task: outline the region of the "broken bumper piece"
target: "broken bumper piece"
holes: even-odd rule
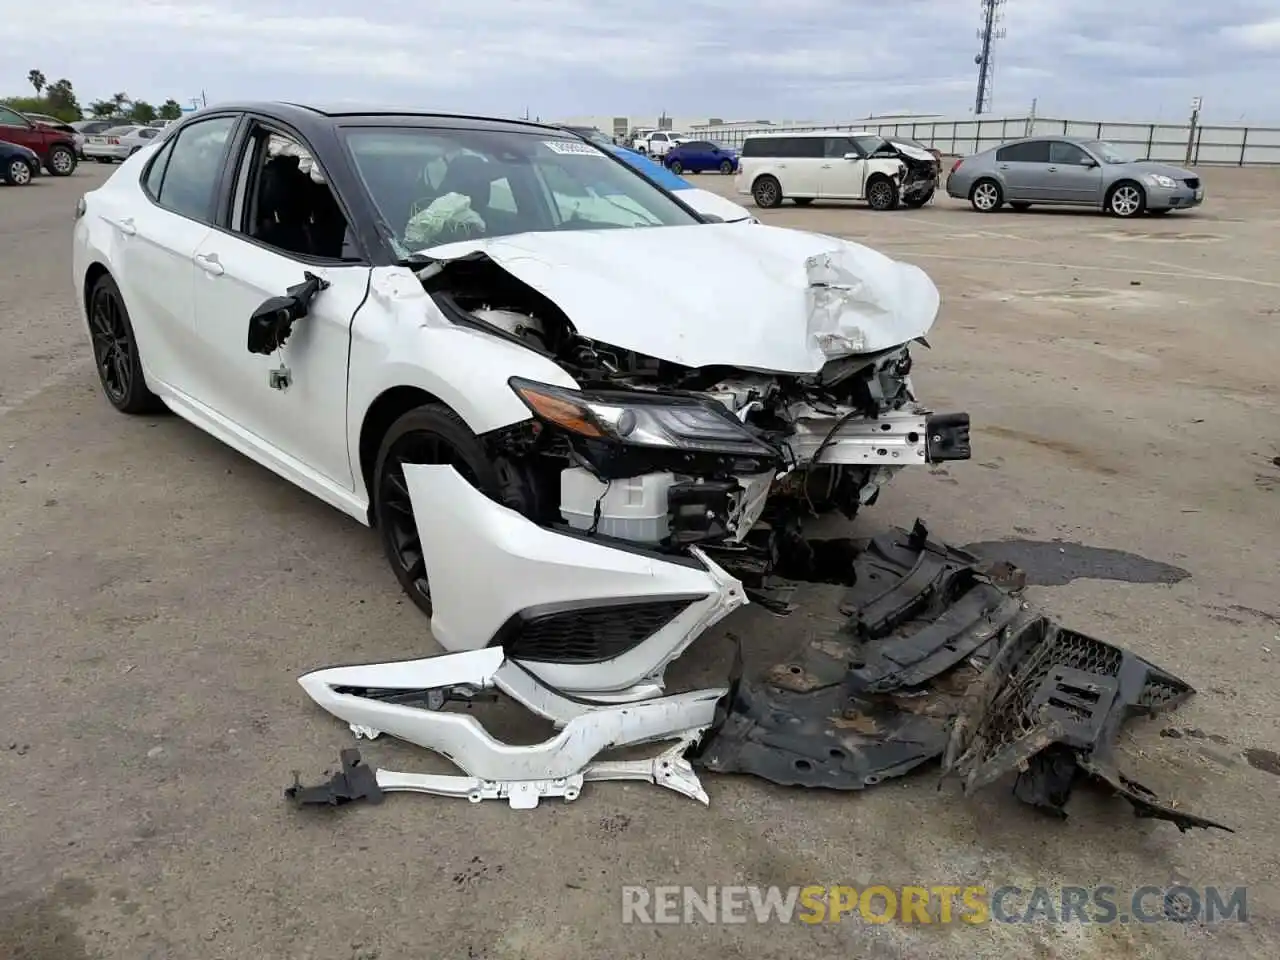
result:
[[[1061,815],[1073,784],[1092,777],[1133,803],[1137,815],[1171,820],[1183,830],[1192,826],[1229,828],[1174,808],[1119,772],[1113,752],[1121,726],[1130,717],[1172,706],[1193,693],[1187,684],[1125,651],[1061,627],[1026,608],[1019,596],[1022,577],[1013,567],[985,563],[968,553],[931,542],[922,523],[910,533],[899,531],[853,547],[853,576],[840,608],[847,620],[824,635],[809,638],[791,659],[750,680],[736,667],[711,729],[690,752],[696,766],[715,772],[752,774],[780,784],[856,791],[904,774],[942,756],[946,772],[966,777],[966,792],[1016,772],[1015,796]]]
[[[707,798],[690,764],[681,757],[710,724],[723,689],[708,689],[621,705],[566,697],[548,688],[516,663],[507,661],[501,647],[490,648],[410,661],[326,668],[303,675],[298,681],[317,704],[346,722],[357,737],[376,738],[384,732],[449,758],[466,776],[412,774],[378,770],[372,775],[353,758],[344,753],[342,771],[327,783],[314,788],[292,787],[290,795],[299,803],[337,804],[357,799],[379,799],[382,792],[397,790],[467,798],[473,802],[493,798],[507,799],[513,808],[533,808],[544,795],[575,799],[585,782],[612,779],[646,780],[706,803]],[[450,702],[471,702],[484,691],[497,688],[561,729],[543,743],[516,746],[495,740],[473,716],[444,709]],[[592,762],[604,750],[666,740],[680,742],[657,757],[638,761]]]

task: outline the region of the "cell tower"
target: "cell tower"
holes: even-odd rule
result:
[[[981,43],[981,52],[975,56],[974,60],[979,69],[974,111],[976,115],[988,111],[991,104],[991,91],[994,75],[993,40],[1005,38],[1006,32],[1002,25],[1005,0],[980,0],[982,11],[982,25],[976,34]]]

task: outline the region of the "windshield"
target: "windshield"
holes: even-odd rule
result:
[[[643,177],[595,146],[547,132],[516,132],[468,129],[354,127],[344,130],[345,140],[365,187],[401,255],[438,244],[473,238],[491,238],[527,232],[609,229],[687,225],[701,221]]]
[[[864,155],[870,155],[883,146],[886,142],[883,138],[873,135],[859,135],[851,138]]]
[[[1109,142],[1095,140],[1084,143],[1084,147],[1108,164],[1120,164],[1133,162],[1131,158]]]

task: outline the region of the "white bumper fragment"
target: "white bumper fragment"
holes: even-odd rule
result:
[[[478,650],[496,642],[507,642],[530,624],[558,616],[571,625],[573,616],[607,616],[610,608],[644,610],[647,603],[681,606],[671,619],[613,656],[552,663],[517,657],[533,674],[552,688],[592,696],[614,693],[613,699],[636,699],[660,694],[664,668],[705,630],[748,601],[740,583],[694,547],[689,558],[663,557],[637,546],[544,528],[481,494],[448,465],[405,465],[404,472],[421,540],[433,604],[432,631],[438,642],[448,651]]]

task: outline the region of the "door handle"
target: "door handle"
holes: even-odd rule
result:
[[[133,218],[129,217],[125,217],[117,221],[111,221],[121,233],[127,236],[131,236],[136,235],[137,231]]]
[[[1047,167],[1047,171],[1050,172],[1057,172],[1057,167],[1052,165]]]
[[[221,276],[225,271],[216,254],[203,255],[198,254],[193,257],[194,263],[211,276]]]
[[[830,169],[832,168],[832,164],[824,164],[820,167],[823,169]]]
[[[1009,168],[1007,164],[999,164],[997,169],[1004,170],[1008,170]]]

